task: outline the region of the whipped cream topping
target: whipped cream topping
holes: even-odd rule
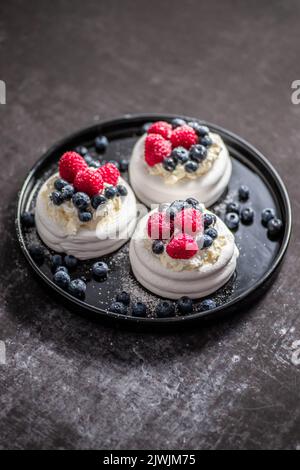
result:
[[[193,197],[201,201],[208,207],[215,203],[223,193],[227,186],[231,176],[232,170],[231,160],[227,149],[223,141],[219,135],[214,133],[209,133],[214,143],[208,150],[207,158],[200,164],[198,170],[194,173],[187,173],[181,165],[177,165],[176,169],[171,173],[167,172],[162,166],[162,164],[158,164],[153,167],[149,167],[144,160],[144,151],[146,134],[141,137],[135,144],[130,161],[129,168],[129,173],[131,185],[139,199],[150,208],[152,204],[172,201],[176,199],[185,199],[188,197]]]

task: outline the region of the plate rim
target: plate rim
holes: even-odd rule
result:
[[[218,317],[218,314],[224,313],[243,301],[266,283],[277,271],[282,262],[288,248],[290,241],[292,229],[292,212],[290,199],[285,185],[281,177],[271,162],[254,146],[246,140],[234,133],[216,124],[198,118],[175,114],[145,113],[140,113],[136,114],[128,114],[107,120],[97,122],[97,123],[78,130],[57,141],[46,150],[30,169],[18,193],[15,223],[15,227],[19,244],[24,255],[31,267],[39,277],[46,283],[48,287],[55,290],[57,294],[81,310],[87,310],[91,313],[96,314],[98,320],[104,319],[119,320],[132,324],[157,325],[185,323],[189,323],[206,318]],[[259,281],[242,293],[224,305],[219,306],[213,310],[201,312],[196,312],[190,315],[169,317],[165,318],[156,318],[152,317],[140,318],[129,315],[122,315],[87,304],[83,301],[72,296],[67,292],[57,286],[40,270],[38,265],[34,262],[29,253],[23,236],[21,222],[21,210],[22,202],[26,194],[27,187],[36,172],[43,163],[60,147],[67,144],[68,141],[79,139],[81,135],[88,134],[106,126],[116,126],[131,121],[134,125],[134,121],[169,120],[178,117],[188,120],[196,120],[227,136],[234,141],[254,154],[272,175],[280,194],[283,204],[286,221],[284,234],[280,248],[271,266],[262,277]]]

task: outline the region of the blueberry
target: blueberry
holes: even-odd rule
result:
[[[108,139],[104,136],[100,136],[95,139],[95,147],[97,151],[101,153],[102,153],[103,151],[104,153],[108,146]]]
[[[95,160],[92,160],[89,165],[91,168],[100,168],[101,165],[99,161]]]
[[[267,226],[268,223],[271,219],[275,218],[275,213],[274,209],[269,208],[265,208],[267,209],[264,209],[261,215],[261,220],[263,224],[263,225]]]
[[[127,306],[120,302],[114,302],[110,305],[109,310],[109,311],[115,313],[123,315],[126,315],[127,313]]]
[[[240,212],[240,205],[236,202],[230,201],[232,202],[227,203],[226,208],[226,212],[231,212],[229,213],[235,212],[233,213],[239,214]]]
[[[117,187],[117,191],[118,195],[122,196],[126,196],[128,193],[127,189],[126,187],[122,185],[118,185]]]
[[[58,270],[60,271],[56,271],[53,277],[53,280],[55,284],[56,284],[63,289],[68,289],[69,285],[71,280],[69,274],[62,270]]]
[[[198,167],[199,166],[197,162],[191,160],[186,163],[184,167],[186,172],[191,173],[193,173],[197,171]]]
[[[86,283],[81,279],[76,279],[72,281],[71,281],[68,288],[70,294],[77,298],[82,299],[85,297],[86,291]]]
[[[206,311],[211,310],[216,308],[217,306],[216,302],[211,299],[204,299],[200,304],[200,311]]]
[[[180,147],[177,147],[172,150],[171,157],[176,161],[181,164],[183,164],[187,162],[189,158],[189,151],[183,147],[179,146]]]
[[[207,156],[207,151],[206,147],[200,144],[195,145],[191,146],[190,151],[190,158],[195,161],[199,163],[200,163],[205,160],[205,159]]]
[[[119,302],[123,303],[123,304],[128,306],[130,303],[130,294],[125,291],[122,291],[116,295],[116,301]]]
[[[63,265],[63,261],[62,256],[58,254],[54,254],[50,259],[51,264],[51,268],[54,273],[57,269],[59,267]]]
[[[177,300],[177,308],[180,314],[188,314],[193,312],[193,300],[186,296],[184,296]]]
[[[89,211],[79,211],[78,214],[79,220],[84,223],[90,222],[91,221],[93,216],[91,212]]]
[[[215,223],[216,219],[215,215],[210,213],[205,212],[203,216],[204,229],[210,226]]]
[[[156,310],[156,315],[161,318],[170,317],[175,315],[175,307],[173,303],[169,301],[165,300],[164,300],[157,305]]]
[[[85,156],[88,152],[88,151],[87,147],[80,145],[82,146],[79,146],[74,150],[82,156]]]
[[[59,191],[55,191],[51,193],[50,198],[53,203],[53,204],[58,206],[62,204],[64,202],[61,193]]]
[[[67,273],[68,273],[68,269],[64,266],[58,266],[55,270],[55,272],[62,271],[66,272]]]
[[[31,256],[36,263],[40,265],[41,264],[43,263],[45,256],[45,251],[44,247],[36,243],[30,243],[28,247],[28,250]]]
[[[209,248],[213,243],[213,238],[210,236],[206,234],[204,234],[203,239],[203,248]]]
[[[128,170],[129,162],[127,159],[121,159],[119,164],[119,168],[121,172],[126,172]]]
[[[106,204],[107,200],[103,195],[98,194],[94,196],[93,197],[91,200],[91,204],[92,206],[95,210],[98,209],[99,206],[104,206]]]
[[[176,166],[176,164],[173,158],[169,157],[164,159],[162,164],[164,169],[171,172],[175,170]]]
[[[108,273],[108,267],[106,263],[101,261],[97,261],[99,262],[94,263],[92,267],[92,273],[95,279],[98,280],[106,278]]]
[[[233,230],[238,228],[240,219],[238,214],[237,214],[233,212],[229,212],[231,213],[227,213],[225,217],[225,222],[228,228]]]
[[[194,129],[198,136],[202,137],[206,136],[209,132],[209,128],[206,126],[204,126],[199,123],[194,121],[195,122],[191,122],[187,124]]]
[[[137,302],[132,305],[132,316],[139,317],[146,317],[147,315],[147,308],[145,304],[141,302]]]
[[[238,194],[240,202],[241,201],[247,201],[249,197],[250,193],[249,187],[245,185],[241,185],[238,190]]]
[[[78,260],[75,256],[71,255],[66,255],[64,258],[64,263],[67,268],[71,270],[76,268],[78,264]]]
[[[104,193],[106,198],[108,199],[112,199],[116,196],[117,192],[117,189],[115,187],[111,186],[106,188]]]
[[[254,210],[251,208],[247,207],[243,209],[242,208],[241,215],[241,219],[242,223],[247,224],[245,225],[253,223],[254,218]]]
[[[89,205],[91,201],[90,200],[89,196],[85,193],[82,192],[78,192],[74,194],[72,198],[72,201],[74,205],[77,209],[82,210],[86,209]]]
[[[55,179],[54,186],[57,191],[61,191],[63,188],[69,184],[68,182],[60,178],[59,177],[56,181]]]
[[[278,218],[274,218],[269,221],[267,226],[268,230],[268,235],[270,238],[274,238],[278,236],[281,232],[283,228],[283,222]]]
[[[218,233],[216,229],[211,227],[211,228],[206,229],[205,231],[205,235],[207,235],[213,239],[213,240],[217,238],[218,237]]]
[[[71,200],[73,196],[75,191],[73,185],[68,184],[64,186],[61,191],[61,196],[63,200],[64,201]]]
[[[207,135],[204,135],[201,139],[201,143],[203,146],[208,147],[212,145],[213,143],[212,139]]]
[[[84,159],[87,164],[90,165],[92,164],[94,160],[93,159],[91,155],[89,154],[88,154],[84,156]]]
[[[188,204],[194,208],[197,208],[199,205],[199,201],[196,199],[192,197],[191,197],[187,199],[186,200],[187,204]]]
[[[153,253],[158,254],[158,255],[163,253],[164,251],[164,243],[160,240],[154,240],[152,244],[152,249]]]
[[[21,223],[23,226],[24,227],[29,228],[34,226],[35,224],[35,217],[33,213],[31,212],[23,212],[21,216]]]
[[[173,120],[172,118],[171,124],[173,128],[176,128],[182,126],[186,124],[186,121],[180,118],[174,118]]]

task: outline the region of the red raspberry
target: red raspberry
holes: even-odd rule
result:
[[[189,235],[184,233],[176,236],[172,238],[172,240],[167,244],[166,251],[169,256],[174,259],[188,259],[193,257],[198,251],[198,247],[196,241]]]
[[[120,177],[120,173],[118,169],[115,165],[111,163],[107,163],[101,167],[97,170],[100,175],[101,175],[104,182],[110,184],[114,186],[116,186],[119,178]]]
[[[83,169],[87,168],[87,164],[81,155],[73,151],[65,152],[60,159],[59,164],[59,173],[62,179],[66,180],[70,183],[73,183],[75,177],[78,172]]]
[[[150,126],[148,130],[148,134],[158,134],[165,138],[166,139],[170,139],[172,131],[172,125],[164,121],[157,121]]]
[[[171,136],[171,140],[173,148],[180,146],[181,146],[189,150],[191,146],[197,143],[198,141],[198,137],[194,129],[187,125],[183,125],[178,127],[173,130]]]
[[[147,230],[149,238],[154,239],[170,239],[173,233],[174,227],[173,223],[167,215],[166,213],[156,212],[149,216],[147,224]]]
[[[75,178],[74,182],[74,186],[77,191],[83,192],[87,194],[92,197],[102,191],[104,187],[103,180],[101,174],[96,170],[89,168],[79,171]]]
[[[145,160],[149,166],[154,166],[154,165],[163,161],[165,157],[169,156],[172,150],[171,142],[165,139],[161,136],[157,134],[150,134],[146,136],[145,147]]]
[[[179,229],[182,233],[186,233],[190,235],[194,235],[199,232],[203,230],[203,221],[201,212],[193,208],[187,208],[177,213],[174,221],[175,227]]]

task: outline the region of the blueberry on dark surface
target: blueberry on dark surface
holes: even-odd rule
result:
[[[106,278],[108,273],[108,266],[105,262],[99,261],[95,263],[94,263],[92,267],[92,273],[95,279],[97,280]]]
[[[60,178],[59,178],[55,180],[54,185],[54,186],[57,191],[61,191],[63,188],[69,184],[68,182]]]
[[[35,224],[35,217],[33,213],[31,212],[23,212],[21,215],[21,223],[23,227],[30,228],[34,226]]]
[[[86,283],[81,279],[76,279],[72,281],[71,281],[68,287],[69,293],[75,297],[82,299],[85,297],[86,291]]]
[[[71,200],[73,196],[75,191],[73,185],[68,184],[64,186],[61,191],[61,196],[63,200],[64,201]]]
[[[111,186],[106,188],[104,193],[106,198],[109,199],[113,199],[117,194],[117,189],[115,187]]]
[[[85,193],[82,192],[78,192],[73,195],[72,200],[74,206],[80,210],[83,210],[87,208],[91,202],[89,196]]]
[[[174,160],[181,164],[183,164],[187,162],[189,158],[189,151],[183,147],[179,146],[174,148],[171,153],[171,157],[175,159]]]
[[[91,200],[91,204],[92,206],[95,210],[98,209],[99,206],[104,206],[106,204],[107,200],[103,195],[98,194],[94,196],[93,196]]]
[[[247,207],[243,209],[242,208],[241,215],[241,219],[242,223],[247,225],[252,223],[254,219],[254,211],[252,208]]]
[[[185,171],[189,173],[193,173],[196,172],[199,166],[197,162],[192,160],[190,161],[189,161],[184,165]]]
[[[67,274],[68,272],[68,271],[67,267],[63,266],[58,266],[55,270],[55,272],[62,271],[66,272]]]
[[[129,162],[127,159],[121,159],[119,163],[119,170],[122,172],[126,172],[128,170]]]
[[[115,188],[117,188],[117,194],[121,196],[125,196],[129,193],[128,192],[127,188],[123,185],[119,185]]]
[[[263,225],[267,226],[268,222],[272,219],[275,218],[275,213],[274,209],[270,208],[267,208],[263,210],[261,216],[261,220],[263,224]]]
[[[163,244],[162,240],[154,240],[152,244],[152,249],[153,253],[157,254],[158,255],[163,253],[164,251],[164,242]]]
[[[84,223],[90,222],[91,221],[93,216],[91,212],[89,211],[79,211],[78,214],[79,220]]]
[[[28,250],[31,256],[36,263],[39,264],[39,265],[43,263],[45,256],[45,250],[43,246],[39,244],[35,243],[30,243],[28,247]]]
[[[268,236],[271,238],[275,238],[279,236],[282,231],[283,227],[283,222],[278,218],[274,218],[270,220],[269,221],[267,226],[268,230]]]
[[[95,160],[92,160],[89,165],[91,168],[100,168],[101,165],[99,161]]]
[[[173,303],[169,301],[165,300],[159,303],[156,308],[156,313],[157,317],[161,318],[170,317],[175,315],[175,307]]]
[[[217,238],[218,237],[218,233],[216,229],[211,227],[205,230],[205,235],[207,235],[213,239],[213,240]]]
[[[51,193],[50,198],[53,203],[53,204],[58,206],[62,204],[64,202],[62,196],[61,192],[57,191],[55,191]]]
[[[109,310],[109,311],[115,313],[123,315],[126,315],[127,313],[127,306],[124,304],[120,302],[114,302],[110,305]]]
[[[74,150],[82,156],[85,156],[88,152],[88,151],[87,147],[80,145],[82,146],[79,146]]]
[[[147,315],[147,308],[145,304],[141,302],[137,302],[132,305],[132,316],[139,317],[146,317]]]
[[[201,144],[206,147],[208,147],[212,145],[213,143],[212,139],[207,135],[203,135],[205,136],[201,137]]]
[[[192,313],[193,311],[193,300],[186,296],[184,296],[177,300],[177,308],[180,314],[184,314],[183,315]]]
[[[247,185],[241,185],[238,190],[238,194],[240,202],[241,201],[246,201],[248,200],[250,195],[250,191]]]
[[[64,258],[64,263],[67,268],[71,270],[76,268],[78,264],[78,260],[75,256],[71,255],[66,255]]]
[[[203,218],[204,228],[206,228],[210,226],[214,223],[215,219],[213,218],[216,217],[212,214],[206,212],[203,214]]]
[[[233,213],[239,214],[240,212],[240,205],[236,202],[230,201],[232,202],[227,203],[226,208],[226,212],[231,212],[229,213],[235,212]]]
[[[123,304],[128,306],[130,303],[130,294],[125,291],[122,291],[116,295],[116,301],[119,302],[123,303]]]
[[[226,214],[225,218],[225,222],[228,228],[234,230],[238,228],[240,219],[238,214],[237,214],[234,212],[230,212]]]
[[[193,208],[197,208],[199,205],[199,201],[196,199],[192,197],[186,199],[187,204],[193,207]]]
[[[56,284],[63,289],[68,289],[71,280],[68,273],[62,270],[57,270],[53,276],[53,280],[55,284]]]
[[[107,149],[108,145],[108,139],[104,136],[97,136],[95,140],[95,147],[98,152],[103,153]]]
[[[171,124],[173,128],[176,128],[182,126],[186,124],[186,121],[180,118],[174,118],[173,120],[172,118]]]
[[[217,305],[215,301],[211,299],[204,299],[200,304],[200,311],[206,311],[214,309],[218,306]]]
[[[203,248],[209,248],[213,243],[213,238],[206,234],[204,234],[203,239]]]
[[[63,265],[63,261],[62,256],[58,254],[53,254],[50,259],[51,267],[52,271],[56,272],[57,268]]]
[[[195,145],[191,146],[190,151],[190,158],[195,161],[199,163],[200,163],[206,159],[207,155],[207,148],[204,146],[200,144]]]
[[[176,164],[173,158],[169,157],[164,159],[162,164],[164,169],[171,172],[175,170],[176,166]]]

